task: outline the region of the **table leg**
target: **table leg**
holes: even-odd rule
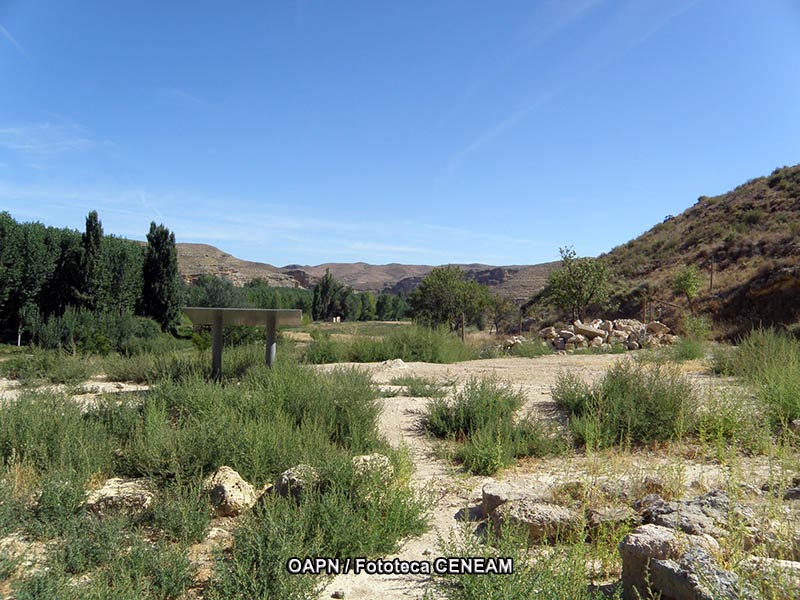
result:
[[[221,313],[214,316],[212,327],[212,377],[217,380],[220,380],[222,376],[222,361],[223,339],[223,318]]]

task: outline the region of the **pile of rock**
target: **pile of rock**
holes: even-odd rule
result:
[[[596,319],[588,323],[577,320],[571,325],[563,329],[558,329],[552,326],[542,329],[539,333],[540,337],[551,344],[555,349],[568,351],[583,348],[594,348],[609,351],[615,346],[621,346],[629,350],[636,350],[640,348],[650,348],[674,344],[680,341],[679,337],[671,334],[670,328],[659,321],[655,321],[645,324],[635,319],[626,319],[606,320]]]
[[[720,552],[720,541],[729,536],[745,536],[746,547],[753,548],[768,541],[752,509],[730,499],[723,490],[715,490],[692,499],[667,501],[654,493],[628,504],[622,502],[586,509],[554,503],[540,490],[527,489],[511,483],[490,482],[483,486],[481,507],[477,511],[499,535],[508,525],[527,531],[530,544],[549,544],[559,540],[591,539],[595,531],[612,527],[635,527],[620,543],[619,552],[622,563],[622,595],[625,600],[658,597],[668,600],[757,599],[762,597],[748,576],[747,580],[724,568],[714,559]],[[800,592],[800,562],[752,556],[753,571],[776,572],[785,575],[789,598]]]

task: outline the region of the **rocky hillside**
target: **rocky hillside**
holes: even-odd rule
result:
[[[240,286],[253,279],[262,278],[276,286],[309,288],[329,269],[338,280],[359,291],[390,291],[394,293],[407,293],[414,289],[435,266],[429,265],[407,265],[395,263],[384,265],[374,265],[361,262],[353,263],[328,263],[312,266],[292,264],[279,268],[269,264],[241,260],[212,246],[201,244],[178,244],[179,268],[184,279],[188,284],[206,273],[225,278]],[[501,293],[522,302],[542,288],[549,272],[558,262],[531,266],[517,265],[499,267],[481,264],[463,264],[459,266],[479,282],[495,288]]]
[[[203,275],[210,274],[227,279],[236,285],[241,286],[250,281],[258,278],[266,280],[273,286],[286,287],[305,287],[299,283],[300,277],[295,277],[269,264],[241,260],[210,245],[189,243],[177,243],[179,269],[184,282],[191,283]]]
[[[672,290],[672,282],[677,272],[687,265],[696,265],[701,273],[701,288],[696,308],[711,314],[718,323],[726,324],[728,333],[735,334],[760,321],[764,324],[793,323],[800,319],[800,174],[800,165],[775,170],[771,175],[751,180],[727,193],[713,197],[701,196],[694,205],[679,215],[666,219],[642,235],[612,250],[603,256],[613,270],[622,314],[637,311],[644,296],[686,307],[687,301]]]

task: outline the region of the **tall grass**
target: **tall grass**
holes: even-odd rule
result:
[[[694,389],[688,380],[674,365],[662,364],[643,365],[632,361],[620,361],[605,373],[599,381],[591,386],[573,373],[560,373],[551,391],[554,399],[569,414],[569,428],[578,443],[592,447],[605,448],[618,444],[643,443],[673,440],[687,433],[692,426],[697,397]]]
[[[452,399],[436,398],[430,402],[422,424],[426,431],[437,437],[459,442],[456,456],[469,471],[478,474],[492,474],[513,463],[515,459],[524,456],[540,456],[560,452],[563,448],[559,438],[542,423],[530,418],[519,419],[516,414],[524,403],[525,397],[509,385],[490,378],[469,380],[461,391],[457,392]]]
[[[754,331],[739,344],[738,348],[729,350],[719,349],[713,354],[713,368],[716,372],[739,377],[751,385],[757,396],[764,406],[774,429],[781,429],[795,419],[800,419],[800,341],[783,333],[770,329],[760,329]]]
[[[306,351],[304,357],[305,361],[316,364],[338,362],[377,362],[399,358],[408,362],[451,363],[479,358],[479,350],[469,345],[462,343],[456,335],[442,329],[435,329],[418,326],[396,327],[382,338],[361,336],[345,341],[323,336],[313,342]]]

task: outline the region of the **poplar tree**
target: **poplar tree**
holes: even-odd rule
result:
[[[143,268],[143,283],[142,312],[159,323],[164,331],[174,332],[179,321],[181,301],[181,285],[178,268],[177,252],[174,233],[170,232],[163,224],[156,226],[155,222],[151,222],[150,229],[147,235],[147,245]]]

